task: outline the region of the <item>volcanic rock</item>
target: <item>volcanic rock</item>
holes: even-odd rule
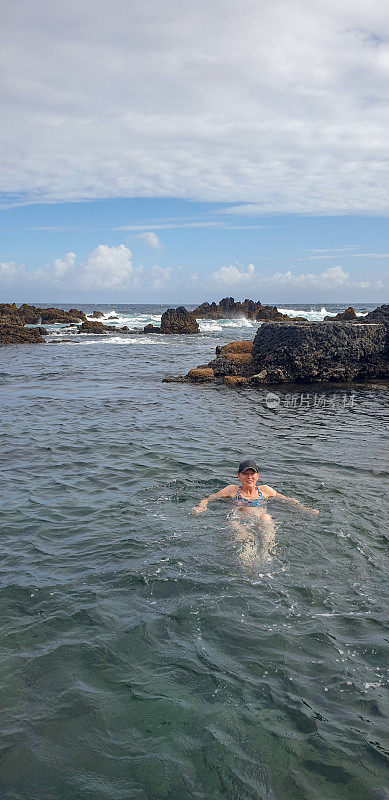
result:
[[[40,311],[41,320],[42,324],[65,323],[76,323],[82,320],[86,321],[86,315],[82,311],[75,309],[70,309],[68,312],[62,309],[52,308],[45,309],[39,309]]]
[[[344,311],[339,313],[334,316],[325,316],[323,321],[343,321],[347,322],[352,321],[358,319],[355,311],[353,307],[349,307]]]
[[[107,326],[100,322],[96,321],[86,320],[82,324],[78,326],[78,332],[80,333],[103,334],[107,332],[112,332],[112,326]]]
[[[276,306],[264,305],[259,301],[254,301],[246,298],[243,302],[237,301],[232,297],[221,298],[219,304],[204,302],[192,311],[196,318],[218,319],[223,318],[232,318],[240,316],[245,316],[246,318],[260,321],[265,320],[273,320],[290,319],[288,315],[280,313]],[[305,318],[301,317],[296,319],[305,321]]]
[[[261,385],[285,383],[304,383],[382,379],[389,377],[389,306],[383,306],[371,313],[373,319],[348,325],[341,321],[303,323],[287,322],[266,322],[259,327],[253,342],[236,342],[216,349],[216,358],[209,363],[189,372],[186,376],[166,379],[166,381],[195,382],[197,370],[213,370],[213,378],[216,383],[224,383],[230,387],[248,382],[253,385]],[[386,322],[374,322],[374,316]]]
[[[89,316],[92,317],[94,319],[99,319],[104,317],[104,313],[96,310],[94,310],[92,314]]]
[[[213,380],[214,376],[214,372],[212,368],[204,367],[199,367],[190,370],[188,374],[189,378],[197,382],[201,382]]]
[[[387,333],[384,325],[377,324],[373,326],[363,324],[345,325],[341,322],[314,322],[303,325],[273,322],[263,324],[255,336],[252,353],[255,382],[259,382],[258,376],[262,374],[263,383],[275,383],[283,380],[293,383],[305,383],[319,381],[343,381],[388,376],[388,350]]]
[[[389,327],[389,304],[384,304],[370,312],[366,316],[362,318],[363,323],[381,323],[388,327]]]
[[[243,385],[247,383],[247,378],[242,376],[238,376],[226,375],[223,379],[223,383],[228,386],[230,387],[234,387]]]
[[[174,333],[183,334],[191,334],[199,332],[199,326],[195,316],[192,312],[188,312],[187,309],[182,306],[175,309],[168,309],[162,314],[161,321],[161,332],[165,334],[170,334]]]
[[[23,304],[18,308],[15,302],[12,304],[0,304],[0,316],[5,317],[14,318],[14,319],[18,318],[20,324],[35,324],[39,323],[40,317],[40,309],[27,304]]]
[[[182,306],[175,309],[171,308],[166,310],[162,315],[160,328],[154,326],[150,324],[144,327],[144,333],[178,334],[191,334],[199,332],[199,326],[193,312],[188,312],[186,308]]]
[[[143,328],[143,332],[146,333],[156,333],[161,334],[161,328],[157,326],[151,325],[153,324],[148,324]]]
[[[9,324],[0,324],[0,343],[3,344],[26,343],[45,343],[45,340],[37,328],[27,328],[21,325]]]

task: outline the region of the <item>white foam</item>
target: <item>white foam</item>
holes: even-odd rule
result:
[[[156,344],[158,345],[163,344],[164,337],[160,336],[125,336],[121,337],[117,336],[99,335],[99,338],[93,339],[89,338],[90,334],[79,334],[77,338],[78,340],[73,342],[65,341],[62,344],[77,345],[82,345],[87,346],[91,345],[112,344],[127,345],[150,344]],[[86,340],[79,340],[79,336],[88,337]]]
[[[200,332],[217,332],[222,331],[227,328],[258,327],[259,323],[258,321],[249,320],[247,317],[242,316],[231,319],[206,320],[202,319],[198,320]]]
[[[121,316],[113,310],[110,310],[97,319],[91,315],[87,315],[87,319],[90,321],[99,321],[104,324],[108,324],[114,327],[121,327],[125,325],[131,328],[143,327],[148,324],[152,324],[159,325],[161,320],[161,314],[137,314],[125,316],[126,315]],[[118,318],[115,319],[111,318],[114,316]]]
[[[328,311],[323,305],[320,310],[314,309],[307,310],[301,309],[297,309],[283,308],[277,307],[280,312],[287,315],[292,318],[298,317],[299,316],[307,318],[310,321],[322,321],[325,316],[335,317],[338,311],[332,312]],[[356,312],[357,317],[364,317],[369,312]]]

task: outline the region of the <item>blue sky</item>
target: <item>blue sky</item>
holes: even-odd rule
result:
[[[61,302],[200,302],[232,294],[237,298],[250,297],[267,302],[383,302],[388,299],[388,149],[389,24],[382,2],[346,1],[337,8],[325,1],[243,0],[239,7],[231,0],[211,4],[152,0],[113,1],[108,19],[102,0],[87,3],[41,0],[0,0],[5,23],[0,33],[1,91],[4,125],[0,138],[3,156],[0,174],[0,292],[2,301]]]

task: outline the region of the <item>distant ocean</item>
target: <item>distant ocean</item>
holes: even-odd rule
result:
[[[387,526],[384,487],[387,477],[386,432],[388,389],[382,382],[277,389],[278,404],[268,402],[266,389],[162,383],[162,379],[213,359],[216,345],[253,337],[259,323],[243,319],[201,320],[199,335],[183,336],[77,334],[70,326],[48,325],[47,344],[0,346],[1,434],[0,695],[0,799],[7,800],[380,800],[386,799],[385,700],[388,654],[385,624],[387,601]],[[247,539],[239,538],[230,523],[228,502],[213,503],[205,516],[193,517],[190,510],[205,496],[236,480],[237,465],[244,455],[259,462],[261,481],[321,512],[315,517],[273,500],[268,505],[276,525],[276,547],[270,562],[261,561],[262,533],[248,528]],[[157,322],[167,306],[74,303],[58,307],[102,311],[109,324],[134,328]],[[280,305],[281,312],[318,320],[345,309],[345,305]],[[362,318],[375,304],[353,306]]]

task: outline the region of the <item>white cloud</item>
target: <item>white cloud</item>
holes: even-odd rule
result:
[[[57,290],[71,285],[75,291],[96,291],[120,288],[136,288],[140,286],[143,273],[143,266],[133,267],[131,252],[123,243],[116,247],[111,247],[107,245],[99,245],[89,254],[85,261],[78,264],[76,254],[69,252],[61,259],[55,259],[53,263],[34,270],[27,270],[24,264],[18,265],[13,262],[6,262],[0,263],[0,286],[14,288],[20,295],[20,290],[23,285],[23,292],[28,292],[32,288],[46,290],[51,288]]]
[[[24,264],[17,264],[13,261],[8,262],[0,262],[0,285],[6,286],[11,285],[26,278],[26,268]]]
[[[260,0],[225,0],[221,3],[148,0],[142,3],[111,0],[109,16],[103,0],[87,3],[20,0],[16,3],[2,0],[6,11],[0,33],[0,71],[2,75],[2,113],[7,122],[0,140],[3,167],[0,176],[0,190],[25,202],[58,201],[118,197],[174,197],[242,203],[233,213],[385,213],[389,210],[387,161],[389,152],[387,94],[389,72],[387,7],[381,0],[345,0],[337,5],[324,0],[275,0],[271,3]]]
[[[172,267],[165,267],[165,268],[154,265],[150,271],[152,281],[150,287],[153,290],[157,290],[163,287],[169,280],[171,276],[172,272]]]
[[[269,275],[255,275],[255,268],[253,264],[248,264],[247,273],[234,266],[224,267],[211,274],[211,283],[229,288],[244,286],[249,283],[253,292],[262,291],[264,287],[270,287],[283,289],[288,287],[326,289],[345,285],[349,285],[349,273],[339,265],[331,267],[327,270],[320,273],[293,273],[290,269],[283,273],[275,272]]]
[[[139,238],[143,239],[152,249],[157,250],[163,250],[163,245],[159,239],[158,235],[153,232],[147,232],[139,234]]]
[[[238,267],[231,265],[227,267],[223,266],[212,274],[212,278],[216,284],[228,286],[235,286],[241,284],[245,284],[253,281],[255,269],[254,264],[249,264],[246,272],[241,271]]]
[[[132,264],[132,256],[131,252],[123,243],[116,247],[110,247],[107,245],[98,245],[81,266],[79,272],[79,281],[81,288],[93,288],[102,289],[121,286],[139,286],[139,277],[142,271],[142,267],[134,268]]]

